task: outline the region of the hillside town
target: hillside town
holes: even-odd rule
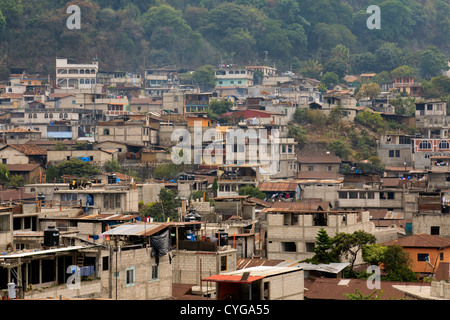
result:
[[[339,300],[362,299],[398,300],[449,300],[450,296],[450,121],[446,101],[423,98],[423,86],[413,77],[398,77],[380,86],[379,92],[364,94],[360,86],[370,84],[376,73],[347,75],[343,81],[324,89],[322,81],[264,65],[241,66],[221,64],[214,69],[214,84],[186,82],[177,68],[146,69],[144,73],[103,70],[101,60],[81,61],[55,57],[55,74],[28,74],[27,69],[11,69],[9,80],[0,85],[0,295],[2,300],[102,299],[117,300]],[[411,98],[411,113],[399,112],[398,97]],[[331,133],[363,142],[344,148]],[[377,155],[359,151],[370,146]],[[376,121],[390,125],[380,131]]]

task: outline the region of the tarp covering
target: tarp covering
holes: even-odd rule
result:
[[[160,257],[167,255],[171,250],[170,235],[170,234],[169,230],[165,231],[159,235],[155,235],[150,237],[150,244],[153,249],[151,253],[152,257],[156,257],[156,261],[158,262]]]

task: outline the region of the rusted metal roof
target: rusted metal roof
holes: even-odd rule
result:
[[[109,235],[111,236],[115,235],[134,236],[149,236],[154,234],[164,229],[169,227],[169,225],[164,223],[138,223],[134,224],[126,224],[120,225],[109,230],[101,234],[104,235]]]
[[[443,248],[450,247],[450,239],[443,237],[434,235],[422,234],[417,234],[409,236],[400,238],[390,241],[381,244],[385,246],[395,245],[403,247],[410,247],[433,248]]]
[[[264,192],[295,192],[298,186],[298,184],[296,183],[282,182],[263,182],[259,185],[259,189]]]
[[[139,215],[137,214],[132,214],[134,215],[128,214],[86,214],[79,217],[78,218],[78,219],[87,220],[130,220],[139,217]]]
[[[275,266],[283,262],[284,262],[284,260],[264,259],[254,259],[242,258],[237,261],[236,265],[236,269],[238,270],[248,268],[259,266]]]
[[[357,289],[364,295],[368,295],[372,293],[374,289],[367,287],[367,280],[361,279],[345,279],[323,278],[318,278],[314,281],[305,281],[305,299],[334,300],[350,300],[344,294],[354,294]],[[376,293],[380,295],[382,289],[383,291],[379,299],[382,300],[389,300],[400,299],[404,297],[406,293],[394,288],[394,285],[405,284],[404,282],[396,282],[380,281],[380,290]],[[422,284],[425,286],[431,285],[429,284]]]
[[[341,159],[337,156],[333,155],[320,155],[318,156],[299,156],[298,158],[298,162],[302,164],[310,164],[308,163],[315,164],[339,164],[341,163]]]
[[[242,283],[249,284],[257,280],[263,279],[265,277],[263,276],[248,276],[247,280],[242,280],[242,276],[240,275],[232,275],[218,274],[220,275],[216,275],[206,278],[202,279],[202,281],[217,282],[225,282]]]

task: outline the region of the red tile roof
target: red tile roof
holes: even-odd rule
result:
[[[34,170],[40,166],[39,164],[7,164],[6,166],[9,171],[12,172],[20,171],[25,172],[33,171]]]
[[[47,151],[44,149],[36,145],[30,144],[24,144],[20,145],[14,144],[10,144],[6,146],[9,146],[27,155],[47,155]]]

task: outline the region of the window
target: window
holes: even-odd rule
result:
[[[152,265],[151,270],[151,280],[154,281],[159,279],[159,266],[157,265]]]
[[[49,118],[53,118],[53,114],[51,112],[49,115]]]
[[[394,150],[389,150],[389,156],[390,158],[394,157]]]
[[[296,252],[296,243],[294,242],[281,242],[281,251],[284,252]]]
[[[442,251],[439,255],[440,260],[443,261],[444,259],[444,254]]]
[[[49,117],[47,113],[45,113],[44,116],[44,118],[48,118]]]
[[[315,243],[313,242],[306,242],[305,244],[305,248],[306,252],[313,252],[314,246],[315,248]]]
[[[134,286],[135,278],[134,272],[135,272],[134,268],[127,268],[126,271],[126,286]]]
[[[450,149],[450,145],[448,141],[447,140],[444,140],[440,141],[438,148],[441,149]]]
[[[105,256],[104,258],[103,256],[102,263],[102,271],[108,271],[109,269],[109,257]]]
[[[417,261],[429,261],[429,255],[426,253],[419,253],[417,256]]]
[[[339,198],[340,199],[347,199],[347,192],[338,191],[340,192],[338,192]]]
[[[432,235],[439,235],[440,233],[440,227],[438,226],[431,226],[430,233]]]
[[[395,150],[395,157],[400,157],[400,150]]]
[[[222,256],[220,259],[220,271],[226,271],[227,269],[227,256]]]
[[[10,231],[10,216],[8,215],[3,215],[1,216],[0,217],[0,232],[3,231]]]
[[[7,159],[2,159],[2,164],[7,164]]]
[[[431,143],[429,141],[425,140],[421,141],[419,145],[419,149],[423,150],[426,149],[431,149]]]
[[[308,171],[313,171],[314,167],[315,166],[308,166]]]

